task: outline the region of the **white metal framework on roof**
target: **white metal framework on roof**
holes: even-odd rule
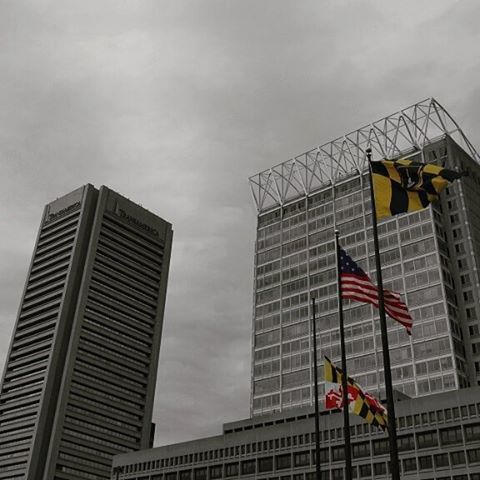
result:
[[[433,98],[429,98],[343,136],[308,151],[282,163],[250,177],[249,180],[256,208],[259,213],[273,207],[282,205],[295,197],[307,195],[328,184],[333,185],[341,179],[355,172],[363,172],[366,168],[366,159],[365,150],[370,146],[374,159],[391,159],[417,152],[423,155],[423,149],[441,136],[449,135],[476,161],[480,164],[480,157],[457,123],[441,105]]]

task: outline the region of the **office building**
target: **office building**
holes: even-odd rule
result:
[[[313,412],[310,406],[264,416],[258,416],[242,421],[225,424],[221,435],[152,449],[118,455],[113,460],[112,480],[215,480],[219,479],[272,480],[315,480],[315,444]],[[398,438],[402,478],[416,480],[480,480],[480,386],[397,402]],[[387,479],[389,455],[388,436],[380,430],[365,423],[358,417],[351,416],[353,464],[353,479]],[[322,480],[343,480],[344,474],[343,415],[338,411],[323,411],[320,417],[321,466]]]
[[[0,479],[44,480],[61,479],[106,479],[110,477],[112,456],[118,453],[150,447],[153,433],[151,419],[161,336],[172,235],[171,224],[104,186],[99,189],[86,185],[50,203],[45,207],[3,375],[0,396]]]
[[[424,210],[389,218],[379,222],[379,237],[385,287],[402,294],[414,319],[413,335],[409,337],[402,326],[387,317],[394,388],[414,397],[476,385],[480,380],[480,215],[477,204],[480,190],[480,158],[457,124],[436,100],[430,98],[251,177],[250,183],[258,215],[255,261],[255,286],[252,352],[251,414],[258,415],[313,403],[311,325],[311,296],[316,297],[319,362],[326,355],[339,365],[340,358],[334,231],[335,227],[340,231],[340,244],[375,281],[370,196],[365,151],[367,147],[373,148],[373,160],[407,158],[422,162],[434,162],[469,174],[450,186],[441,196],[441,200]],[[381,395],[384,385],[380,332],[377,311],[372,305],[344,301],[348,371],[365,389]]]
[[[434,99],[428,99],[250,178],[258,215],[257,238],[255,256],[255,291],[252,342],[252,362],[251,419],[225,424],[222,435],[119,455],[113,459],[112,480],[215,480],[219,479],[308,480],[316,479],[314,419],[312,391],[311,295],[317,299],[319,354],[340,362],[334,228],[340,231],[342,245],[375,280],[371,212],[364,151],[372,146],[376,159],[412,158],[424,162],[434,162],[469,173],[446,190],[439,202],[424,210],[387,219],[378,224],[385,287],[402,293],[415,320],[412,338],[407,335],[404,328],[390,319],[388,328],[396,402],[397,431],[402,478],[420,480],[480,480],[480,360],[478,259],[480,252],[480,216],[475,209],[475,197],[480,190],[480,157],[449,114]],[[383,398],[383,372],[378,319],[371,305],[345,302],[348,371],[367,389]],[[389,443],[387,434],[352,415],[351,428],[354,479],[388,479]],[[323,410],[320,414],[320,461],[323,480],[342,480],[345,475],[343,416],[339,410]]]

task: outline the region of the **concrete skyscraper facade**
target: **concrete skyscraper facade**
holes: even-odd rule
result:
[[[428,99],[249,178],[258,213],[255,260],[255,288],[252,353],[251,415],[263,414],[312,403],[311,295],[317,302],[319,360],[324,354],[339,364],[340,360],[334,228],[340,231],[340,244],[375,281],[369,185],[364,152],[367,147],[373,147],[374,160],[408,158],[423,162],[435,162],[469,174],[448,188],[439,202],[424,210],[397,216],[379,222],[381,257],[385,287],[402,294],[414,318],[413,336],[409,337],[402,326],[390,319],[388,323],[393,387],[413,397],[475,385],[480,379],[480,314],[479,307],[480,217],[476,203],[480,186],[479,156],[453,119],[434,99]],[[348,371],[363,386],[372,392],[384,390],[380,332],[376,308],[366,304],[344,301]]]
[[[104,186],[99,189],[86,185],[52,202],[45,207],[3,375],[0,396],[0,479],[109,479],[112,456],[119,453],[149,447],[153,433],[151,422],[172,238],[172,225]]]

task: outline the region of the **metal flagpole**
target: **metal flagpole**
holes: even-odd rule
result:
[[[343,307],[341,291],[341,267],[339,237],[339,231],[335,229],[335,240],[337,260],[337,276],[338,298],[338,305],[340,332],[341,350],[342,383],[343,411],[344,423],[345,455],[345,468],[346,466],[345,477],[346,480],[352,480],[352,467],[351,444],[350,435],[349,410],[347,376],[347,368],[345,342],[344,325]]]
[[[316,480],[321,480],[320,459],[320,447],[319,424],[319,416],[318,393],[318,385],[317,362],[317,352],[316,331],[315,308],[315,299],[316,298],[312,297],[312,310],[313,352],[314,352],[313,357],[314,385],[315,407],[315,431],[316,453]]]
[[[393,394],[390,360],[386,319],[384,304],[384,296],[382,275],[380,259],[375,198],[373,184],[371,160],[371,148],[367,148],[366,153],[368,162],[370,186],[373,232],[377,278],[378,298],[382,343],[385,384],[387,403],[388,425],[391,464],[390,468],[392,480],[400,480],[400,474],[396,428],[396,421]]]

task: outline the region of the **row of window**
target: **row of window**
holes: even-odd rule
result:
[[[378,230],[381,250],[402,244],[406,246],[407,242],[419,239],[424,239],[433,232],[429,209],[399,218],[399,228],[409,228],[400,232],[400,239],[398,238],[396,221],[385,222],[379,225]],[[284,243],[282,249],[275,245],[280,242],[280,235],[265,240],[261,240],[259,244],[259,250],[264,250],[257,253],[257,265],[263,265],[279,258],[288,256],[306,248],[306,237],[301,237],[289,242]],[[312,246],[333,240],[333,227],[327,228],[334,222],[331,214],[311,222],[310,227],[309,245]],[[364,234],[365,224],[363,217],[355,214],[354,218],[342,224],[337,225],[342,239],[342,244],[346,245],[350,243],[350,234]],[[371,226],[371,215],[365,215],[366,226]],[[409,226],[421,222],[427,222],[420,225],[411,230]],[[372,232],[371,227],[367,232],[367,238],[372,239]],[[409,218],[408,226],[403,225],[406,218]],[[388,232],[395,232],[394,234],[384,237]],[[317,233],[313,233],[320,229],[326,229]],[[368,246],[373,249],[371,241]],[[407,248],[407,257],[410,252]],[[299,236],[302,231],[298,230]],[[432,238],[429,242],[434,243]]]
[[[262,474],[295,468],[308,467],[315,465],[315,450],[303,450],[266,457],[262,457],[215,465],[208,467],[202,467],[171,472],[165,474],[165,479],[180,480],[210,480],[248,475]],[[437,470],[466,466],[480,464],[480,448],[469,448],[450,452],[418,456],[401,459],[401,469],[405,474],[418,471]],[[361,459],[369,457],[389,454],[388,440],[373,441],[373,452],[367,443],[357,444],[352,445],[352,459]],[[322,465],[345,461],[344,446],[325,448],[320,448],[320,461]],[[377,462],[372,467],[370,463],[358,466],[358,475],[353,478],[371,478],[372,473],[377,476],[386,475],[388,466],[387,462]],[[163,468],[164,459],[138,464],[128,465],[124,468],[123,473],[132,473]],[[405,437],[399,437],[399,452],[405,452],[414,449],[414,445],[409,444]],[[343,469],[333,468],[331,472],[332,480],[343,478]],[[419,446],[420,449],[433,446],[429,444],[423,447]]]
[[[309,445],[315,443],[315,433],[297,435],[239,445],[202,452],[156,460],[146,465],[145,469],[169,468],[185,464],[212,461],[225,458],[277,451],[283,449],[300,448],[304,445]],[[435,447],[474,443],[480,441],[480,423],[473,423],[423,431],[407,434],[400,434],[398,438],[398,447],[400,452],[426,449]],[[399,418],[399,429],[426,426],[432,423],[448,420],[458,422],[462,418],[466,419],[470,416],[477,418],[480,407],[480,403],[444,409]],[[274,457],[277,468],[286,468],[309,465],[314,462],[314,450],[304,450],[256,459],[244,460],[250,465],[257,460],[260,464],[273,466]],[[389,442],[387,437],[374,439],[352,444],[353,458],[359,459],[372,456],[388,454],[389,450]],[[340,445],[321,449],[321,462],[332,462],[344,460],[344,446]],[[343,441],[343,428],[320,431],[320,442]],[[367,435],[369,439],[372,432],[380,433],[368,424],[351,425],[351,437]],[[467,448],[470,463],[480,460],[480,449],[471,449]],[[136,471],[132,465],[127,467],[127,471]],[[231,465],[242,465],[238,461]],[[266,471],[259,468],[258,472]],[[452,460],[452,465],[457,464]]]
[[[283,207],[283,211],[279,208],[258,217],[258,228],[259,230],[272,224],[279,221],[282,217],[285,219],[299,214],[302,215],[306,208],[305,199],[299,201]],[[332,204],[333,192],[333,188],[328,188],[315,194],[307,197],[308,208],[312,214],[321,215],[325,213],[325,209],[324,205]],[[335,188],[335,198],[338,203],[341,198],[359,190],[360,184],[360,178],[354,178],[354,179],[333,187]],[[319,208],[315,206],[320,205]]]
[[[309,210],[309,214],[310,218],[321,217],[317,220],[309,221],[309,229],[311,232],[317,229],[322,228],[332,222],[332,215],[327,215],[335,208],[336,219],[337,223],[341,223],[347,219],[354,217],[358,217],[363,211],[370,212],[370,202],[368,198],[369,194],[367,189],[365,207],[363,207],[361,192],[357,192],[352,195],[337,200],[334,202],[326,203],[314,209]],[[306,213],[301,213],[295,217],[291,217],[284,221],[276,223],[264,228],[259,228],[257,234],[257,239],[261,242],[265,242],[268,238],[280,231],[281,224],[283,224],[283,233],[292,236],[292,228],[299,224],[306,222]],[[427,209],[427,211],[400,218],[398,228],[407,228],[417,223],[430,220],[431,217]],[[388,222],[384,222],[380,224],[378,229],[379,235],[392,231],[398,230],[395,220]],[[420,230],[420,232],[413,231],[415,236],[426,234]],[[407,240],[409,234],[405,233],[406,237],[401,240]],[[265,248],[266,244],[262,243],[260,248]],[[372,223],[367,221],[367,226]],[[305,228],[305,224],[300,226]]]
[[[434,243],[432,239],[424,239],[424,240],[387,251],[380,253],[382,266],[387,266],[400,262],[402,254],[403,260],[426,255],[434,250]],[[257,291],[266,286],[266,279],[262,279],[257,286],[256,305],[260,305],[266,303],[279,299],[281,294],[279,285],[267,290]],[[282,296],[288,296],[307,288],[307,279],[304,275],[300,279],[290,283],[284,283],[282,286]],[[319,279],[314,275],[309,278],[313,286],[335,280],[336,276],[336,268],[331,268],[332,275]],[[438,270],[432,270],[432,274],[425,279],[419,278],[418,281],[422,284],[430,283],[441,280]],[[335,255],[330,255],[330,257],[322,257],[318,261],[322,262],[321,268],[327,267],[330,260],[331,265],[335,265]],[[396,291],[404,291],[403,282],[399,278],[398,284],[386,285],[387,288],[392,288]],[[409,297],[409,304],[415,305],[421,303],[421,299],[416,297],[413,291],[411,300]],[[366,259],[356,259],[358,264],[361,268],[366,269]],[[273,283],[280,282],[280,277],[277,273],[273,278],[270,279]],[[311,273],[316,270],[316,263],[312,262],[311,269]],[[371,272],[372,281],[375,281],[375,273]],[[373,255],[370,259],[370,265],[373,265]],[[413,280],[417,280],[415,276]],[[431,297],[427,296],[427,300]]]
[[[352,471],[352,479],[363,478],[372,478],[372,471],[376,478],[384,478],[387,473],[387,464],[384,462],[375,462],[372,467],[370,464],[357,466],[353,466]],[[278,476],[258,476],[259,480],[316,480],[316,471],[309,471],[311,472],[289,474]],[[445,469],[442,469],[441,476],[436,475],[435,478],[429,478],[425,480],[480,480],[480,473],[462,474],[445,475]],[[142,475],[137,477],[128,475],[129,480],[177,480],[177,472],[162,474]],[[329,471],[320,471],[321,480],[344,480],[344,468],[336,468]],[[199,472],[195,474],[195,480],[202,478],[206,480],[203,475],[200,468]],[[121,467],[114,469],[114,473],[121,472]],[[218,473],[213,473],[213,475],[218,475]],[[114,477],[118,479],[123,477]]]

